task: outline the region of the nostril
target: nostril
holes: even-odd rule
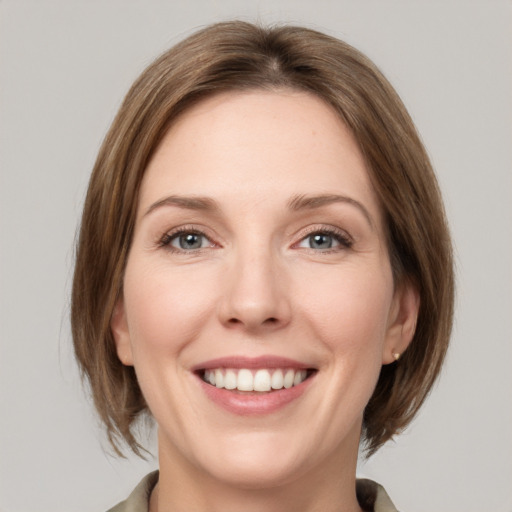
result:
[[[268,325],[266,326],[279,324],[279,319],[275,317],[270,317],[262,321],[260,325]],[[233,317],[228,320],[228,324],[233,326],[242,325],[246,324],[247,323],[238,318],[234,317]]]

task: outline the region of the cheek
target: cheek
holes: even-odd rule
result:
[[[339,272],[329,272],[326,276],[316,275],[314,290],[306,287],[301,291],[302,313],[319,332],[323,343],[328,345],[331,351],[347,354],[360,354],[367,357],[371,354],[380,361],[382,345],[385,338],[393,291],[393,283],[390,271],[383,267],[365,268],[348,267]]]
[[[165,353],[178,351],[185,345],[196,338],[215,303],[214,286],[206,286],[207,281],[200,273],[177,269],[163,265],[133,265],[129,262],[125,276],[124,291],[129,330],[135,359],[154,356],[159,357]]]

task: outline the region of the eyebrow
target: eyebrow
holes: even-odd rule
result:
[[[312,196],[304,195],[299,195],[295,196],[288,202],[288,206],[290,209],[295,211],[305,209],[315,209],[335,203],[343,203],[351,205],[357,208],[364,216],[372,228],[374,228],[374,222],[369,212],[362,203],[350,197],[336,194],[326,194],[322,195],[316,195]]]
[[[175,206],[184,209],[206,211],[214,212],[220,210],[217,204],[213,199],[206,197],[184,196],[171,195],[160,200],[154,203],[148,208],[144,214],[145,217],[158,208],[165,206]]]
[[[351,205],[357,208],[364,216],[373,229],[374,223],[370,214],[363,204],[353,198],[346,196],[334,194],[327,194],[310,196],[302,194],[292,197],[287,204],[288,209],[295,211],[306,209],[315,209],[335,203],[343,203]],[[216,201],[208,197],[194,196],[184,196],[172,195],[157,201],[150,206],[143,215],[146,216],[157,209],[166,206],[173,206],[184,209],[211,212],[218,212],[220,209]]]

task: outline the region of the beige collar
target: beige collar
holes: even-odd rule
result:
[[[383,487],[372,480],[366,479],[358,479],[356,482],[356,490],[357,498],[362,509],[366,512],[398,512]],[[157,470],[145,476],[142,480],[126,500],[112,508],[107,512],[148,512],[149,504],[149,498],[154,487],[158,481],[159,474]]]

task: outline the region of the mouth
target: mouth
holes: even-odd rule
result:
[[[198,373],[202,380],[206,383],[217,388],[232,391],[266,393],[273,392],[285,389],[289,389],[299,385],[314,374],[317,370],[310,368],[306,369],[288,368],[227,368],[219,367],[201,370]]]
[[[264,356],[253,358],[234,356],[236,357],[221,358],[202,363],[191,369],[200,383],[205,395],[213,402],[231,413],[239,415],[258,415],[276,412],[296,400],[306,392],[319,369],[307,364],[287,358],[272,356]]]

